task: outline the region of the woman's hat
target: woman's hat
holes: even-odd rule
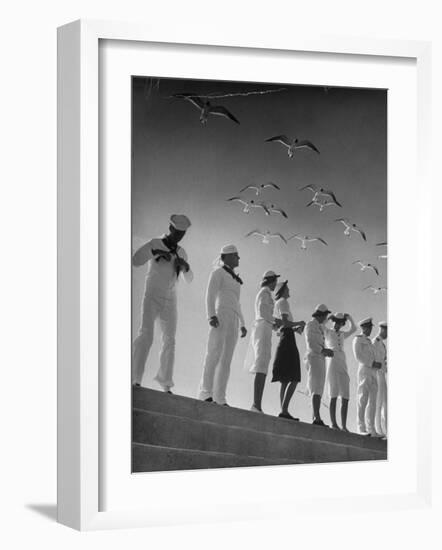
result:
[[[313,316],[322,315],[331,313],[331,312],[325,304],[321,304],[317,305],[312,315]]]
[[[338,312],[331,315],[330,315],[329,319],[334,322],[346,322],[346,319],[344,313]]]
[[[288,282],[288,280],[286,280],[286,281],[278,283],[275,288],[275,294],[276,294],[280,293],[283,289],[283,288],[287,286]]]
[[[263,281],[280,277],[280,275],[271,270],[267,270],[263,275],[262,277]]]

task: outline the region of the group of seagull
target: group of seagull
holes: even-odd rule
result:
[[[253,190],[258,198],[264,190],[269,189],[280,191],[280,187],[272,181],[258,185],[247,185],[240,190],[238,195],[227,199],[228,202],[239,202],[243,207],[243,213],[247,214],[254,208],[262,209],[267,216],[278,214],[287,219],[287,214],[283,209],[272,202],[245,198],[242,194],[249,190]],[[209,115],[220,116],[228,119],[235,123],[240,124],[239,120],[226,108],[221,105],[214,105],[207,99],[193,93],[179,93],[172,96],[187,101],[199,110],[201,125],[207,125]],[[301,250],[305,251],[308,244],[316,241],[326,246],[329,244],[320,236],[314,236],[295,234],[287,238],[281,232],[262,231],[258,228],[246,233],[245,237],[256,236],[262,237],[262,244],[269,244],[271,238],[280,238],[286,245],[292,238],[301,241]],[[312,199],[305,207],[317,206],[321,212],[330,207],[343,207],[332,190],[310,184],[299,188],[299,191],[310,190],[313,194]],[[319,150],[314,143],[306,139],[291,138],[283,133],[266,139],[265,142],[274,142],[282,144],[287,150],[287,155],[291,160],[297,150],[306,149],[320,155]],[[352,232],[359,234],[363,241],[367,241],[366,235],[363,229],[345,217],[334,219],[345,226],[344,235],[350,238]],[[379,277],[379,271],[376,266],[358,259],[351,263],[360,266],[361,271],[371,270]],[[375,295],[387,291],[386,287],[374,287],[370,285],[362,290],[371,290]],[[387,259],[387,254],[380,254],[377,259]],[[376,246],[386,246],[388,242],[380,242]]]

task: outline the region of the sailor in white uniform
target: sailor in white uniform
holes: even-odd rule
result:
[[[271,357],[272,337],[272,332],[276,327],[276,321],[273,315],[274,303],[272,293],[275,289],[279,275],[271,270],[267,270],[263,275],[260,289],[255,300],[255,319],[252,331],[251,340],[251,344],[253,351],[254,359],[249,372],[255,375],[254,384],[254,400],[251,411],[262,413],[262,399],[266,378]]]
[[[325,347],[325,343],[324,324],[330,312],[326,305],[320,303],[315,309],[312,315],[313,319],[307,323],[305,328],[306,354],[304,359],[308,377],[306,386],[308,394],[312,396],[313,424],[323,426],[325,425],[321,418],[320,413],[321,400],[324,388],[326,372],[325,361],[325,357],[333,357],[333,351]]]
[[[359,323],[362,332],[356,336],[353,341],[353,349],[354,355],[359,364],[358,371],[357,412],[357,420],[359,432],[364,435],[379,436],[375,429],[375,422],[376,402],[378,385],[377,378],[377,371],[380,367],[380,363],[376,362],[376,359],[374,347],[369,337],[372,331],[373,326],[372,317],[363,319]]]
[[[326,347],[332,350],[334,355],[326,360],[327,366],[327,387],[330,400],[330,413],[332,428],[339,429],[336,419],[336,410],[337,398],[341,397],[341,422],[343,431],[348,431],[346,426],[350,394],[349,385],[350,380],[348,372],[344,347],[344,341],[352,335],[356,330],[356,326],[350,314],[337,312],[333,314],[328,319],[334,323],[333,328],[325,327],[325,343]],[[349,328],[344,330],[347,320],[350,324]]]
[[[375,351],[376,361],[380,363],[381,367],[377,372],[378,387],[376,405],[375,424],[375,428],[378,433],[385,437],[387,436],[387,350],[385,342],[388,336],[387,332],[388,332],[387,322],[382,322],[378,323],[379,329],[379,333],[372,341]]]
[[[240,304],[240,290],[243,283],[240,277],[233,270],[238,267],[240,258],[237,249],[234,245],[225,245],[220,252],[220,265],[210,275],[206,296],[206,303],[208,319],[210,325],[207,348],[198,395],[199,399],[207,401],[213,401],[221,405],[226,405],[226,391],[233,354],[238,338],[238,328],[241,328],[241,337],[245,337],[247,333]]]
[[[172,215],[170,219],[169,233],[161,237],[152,239],[135,252],[132,260],[133,266],[138,267],[147,263],[147,272],[145,284],[145,292],[142,307],[142,318],[138,336],[133,343],[132,358],[132,383],[137,386],[141,385],[148,355],[153,341],[155,320],[159,320],[162,333],[162,343],[160,353],[160,366],[155,378],[164,391],[171,393],[170,389],[174,386],[173,377],[173,372],[175,353],[175,339],[177,323],[177,306],[176,285],[181,275],[188,282],[192,281],[193,274],[187,261],[187,255],[184,249],[178,245],[184,236],[191,223],[185,215]]]

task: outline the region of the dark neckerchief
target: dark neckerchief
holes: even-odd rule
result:
[[[169,252],[173,254],[178,258],[179,258],[177,250],[178,248],[178,244],[176,243],[173,244],[169,242],[169,240],[166,235],[163,239],[162,237],[162,242],[167,249],[168,247]],[[180,277],[179,276],[181,269],[179,266],[175,266],[175,272],[177,277]]]
[[[241,286],[243,283],[242,279],[229,267],[225,265],[222,265],[223,269],[232,276],[233,279],[237,281]]]
[[[167,237],[163,237],[165,238],[162,238],[162,243],[168,248],[171,253],[177,254],[178,244],[175,243],[175,244],[170,243],[168,238]]]

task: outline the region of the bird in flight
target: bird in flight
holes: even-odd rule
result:
[[[372,294],[377,294],[388,291],[386,287],[374,287],[370,285],[370,286],[365,287],[363,290],[370,290],[374,293]]]
[[[209,115],[216,115],[224,117],[229,119],[238,124],[240,124],[239,120],[227,109],[223,106],[219,105],[212,105],[210,101],[204,100],[196,94],[190,93],[180,93],[172,95],[173,97],[186,100],[196,107],[200,112],[200,120],[201,124],[205,125],[207,123]]]
[[[309,207],[313,205],[319,207],[319,211],[322,212],[326,207],[333,206],[338,206],[338,204],[334,201],[326,201],[322,202],[316,199],[311,201],[305,207]]]
[[[377,267],[369,263],[366,264],[360,260],[355,260],[357,261],[352,262],[352,264],[359,264],[361,267],[361,271],[365,271],[368,269],[372,269],[379,277],[379,272]]]
[[[243,193],[245,191],[249,189],[251,189],[255,190],[257,196],[260,195],[263,190],[267,188],[272,188],[276,190],[280,190],[280,187],[276,184],[272,182],[267,182],[269,183],[262,184],[258,186],[250,185],[248,185],[242,188],[239,192],[239,193]]]
[[[359,227],[355,224],[351,222],[348,218],[339,218],[333,221],[337,222],[341,222],[345,227],[344,234],[345,235],[349,237],[351,236],[350,232],[353,231],[359,233],[364,241],[366,241],[366,235],[364,231]]]
[[[328,197],[336,206],[342,207],[342,205],[338,202],[334,193],[332,190],[322,188],[317,186],[313,184],[310,184],[299,188],[299,192],[300,191],[307,189],[313,192],[313,196],[311,203],[317,202],[320,196]]]
[[[235,201],[240,203],[244,206],[243,211],[245,213],[249,213],[251,208],[261,208],[265,211],[266,215],[270,215],[270,211],[269,210],[265,205],[264,203],[253,201],[255,200],[250,200],[248,201],[243,198],[239,196],[235,196],[237,197],[232,197],[226,200],[229,202]]]
[[[245,237],[248,237],[253,235],[257,235],[261,237],[262,237],[262,243],[265,244],[269,244],[269,239],[272,238],[280,238],[287,245],[287,241],[285,237],[280,233],[273,233],[268,230],[263,233],[259,229],[255,229],[246,234]]]
[[[298,138],[292,139],[285,135],[279,135],[271,137],[265,140],[267,142],[278,142],[285,146],[288,150],[288,155],[291,159],[294,155],[295,150],[299,149],[304,148],[308,149],[320,154],[320,152],[317,148],[311,141],[305,140],[299,140]]]
[[[322,243],[323,244],[328,246],[328,244],[325,240],[320,237],[313,237],[306,235],[303,236],[299,234],[296,234],[291,236],[286,240],[288,241],[294,238],[295,238],[301,241],[301,249],[306,251],[307,247],[306,243],[311,242],[318,241]]]
[[[284,218],[288,218],[288,217],[285,211],[281,208],[269,202],[260,201],[258,204],[266,208],[270,213],[274,213],[282,215]]]

